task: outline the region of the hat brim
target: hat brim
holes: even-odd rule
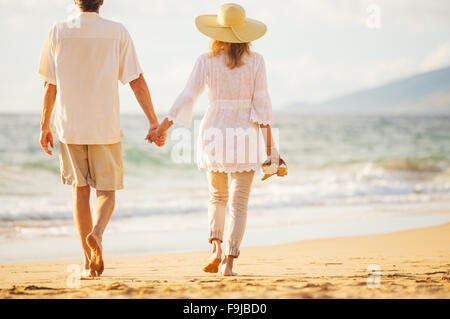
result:
[[[247,43],[258,39],[266,33],[267,29],[266,25],[259,21],[247,18],[242,26],[235,28],[227,27],[222,25],[217,22],[217,15],[201,15],[196,18],[195,23],[198,30],[205,35],[213,39],[224,42],[237,43]]]

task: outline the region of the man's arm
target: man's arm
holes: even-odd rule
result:
[[[57,92],[57,86],[46,82],[44,83],[43,100],[43,106],[41,120],[40,141],[41,147],[46,154],[52,155],[52,151],[49,149],[48,144],[50,143],[51,148],[54,148],[53,135],[50,127],[51,117],[55,104]]]
[[[145,79],[141,73],[139,77],[129,83],[135,95],[137,100],[145,114],[149,122],[150,128],[149,133],[157,128],[159,124],[157,117],[155,113],[150,93]],[[163,146],[158,144],[157,144],[159,146]]]

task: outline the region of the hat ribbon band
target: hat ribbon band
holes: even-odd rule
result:
[[[242,40],[239,35],[236,31],[233,26],[230,26],[230,28],[232,31],[234,35],[239,41],[244,42],[246,42]]]
[[[238,33],[233,26],[229,25],[231,26],[228,26],[220,24],[218,25],[210,25],[210,27],[227,28],[231,29],[231,30],[233,34],[238,40],[242,42],[247,42],[245,41],[240,37]]]

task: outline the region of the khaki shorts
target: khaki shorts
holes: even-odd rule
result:
[[[75,185],[81,187],[89,185],[97,190],[106,191],[111,191],[123,189],[123,170],[122,147],[121,142],[115,144],[101,145],[87,145],[65,144],[60,142],[60,150],[59,154],[62,183],[69,185]]]

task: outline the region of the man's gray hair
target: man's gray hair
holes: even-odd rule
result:
[[[77,4],[83,12],[84,11],[89,12],[93,12],[97,11],[99,7],[102,2],[102,0],[75,0]]]

